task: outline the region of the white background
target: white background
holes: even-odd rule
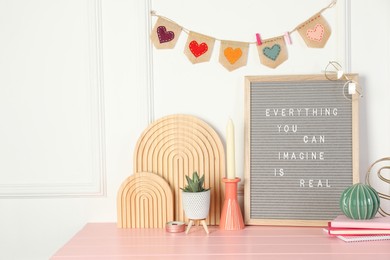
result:
[[[0,0],[0,255],[0,259],[47,259],[88,222],[116,222],[116,193],[122,181],[132,173],[133,150],[138,137],[151,120],[170,114],[181,113],[196,115],[214,127],[224,142],[226,124],[229,117],[233,119],[236,129],[236,154],[237,176],[243,177],[243,113],[244,101],[243,76],[250,75],[321,73],[329,60],[336,60],[360,75],[364,94],[360,104],[360,170],[363,182],[366,170],[373,161],[390,154],[390,123],[387,116],[390,111],[390,31],[390,2],[386,0],[339,2],[335,8],[325,11],[324,15],[332,29],[332,36],[324,49],[308,49],[297,33],[292,34],[293,45],[288,47],[289,59],[276,69],[269,69],[260,64],[254,44],[250,49],[247,66],[230,73],[218,63],[219,42],[216,43],[210,63],[192,65],[183,54],[186,34],[182,34],[175,48],[171,50],[149,49],[148,28],[156,19],[148,20],[148,7],[172,19],[189,29],[218,38],[241,41],[254,41],[257,31],[265,38],[272,38],[292,29],[328,4],[328,0],[221,1],[198,0],[195,5],[176,0],[149,1],[49,0]],[[389,186],[383,186],[384,191],[390,191]]]

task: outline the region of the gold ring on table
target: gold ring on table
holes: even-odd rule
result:
[[[184,232],[185,230],[185,223],[180,221],[171,221],[166,223],[166,231],[170,233],[175,233]]]

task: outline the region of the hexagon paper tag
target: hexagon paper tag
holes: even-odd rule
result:
[[[249,48],[249,43],[244,42],[228,41],[223,40],[221,43],[220,48],[219,61],[227,70],[232,71],[246,65],[247,63],[248,54]]]
[[[170,49],[174,48],[182,30],[182,28],[177,24],[161,17],[159,17],[151,33],[151,40],[154,46],[158,49]]]
[[[264,65],[271,68],[275,68],[288,59],[288,55],[286,46],[285,41],[283,36],[273,38],[264,40],[262,44],[257,46],[260,62]]]
[[[331,34],[331,29],[327,22],[320,13],[318,13],[297,27],[297,30],[307,45],[308,47],[315,48],[323,48],[328,40]]]
[[[210,60],[214,45],[215,41],[215,39],[211,37],[194,32],[190,31],[188,36],[184,51],[185,54],[190,61],[194,64],[202,62],[206,62]]]

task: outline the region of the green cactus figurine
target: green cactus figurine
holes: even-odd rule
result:
[[[357,220],[364,220],[373,218],[376,214],[379,208],[380,204],[379,196],[375,189],[365,184],[357,183],[350,187],[345,190],[342,194],[340,200],[340,207],[343,213],[349,218]]]

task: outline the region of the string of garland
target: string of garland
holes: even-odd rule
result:
[[[278,36],[262,40],[260,34],[256,33],[256,41],[252,42],[234,41],[230,41],[216,38],[192,31],[163,16],[158,15],[152,10],[152,15],[158,18],[151,32],[151,40],[156,49],[173,49],[182,31],[188,35],[184,52],[188,59],[194,64],[209,61],[213,50],[215,41],[220,41],[219,61],[227,70],[232,71],[246,65],[248,57],[249,47],[250,44],[256,44],[260,61],[264,65],[271,68],[275,68],[288,59],[287,44],[292,44],[290,34],[297,31],[309,48],[323,48],[331,35],[331,29],[329,25],[322,15],[324,11],[331,8],[336,5],[337,0],[333,0],[329,5],[325,7],[305,21],[283,35]]]

